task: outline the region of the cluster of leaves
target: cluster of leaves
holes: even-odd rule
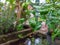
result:
[[[37,19],[35,15],[36,11],[35,13],[35,10],[28,10],[27,8],[30,3],[31,2],[26,3],[28,2],[22,4],[23,8],[25,8],[25,12],[27,17],[28,23],[29,21],[29,26],[31,27],[33,31],[39,30],[41,26],[41,22],[39,21],[37,21]],[[28,17],[30,17],[30,13],[31,13],[35,16],[31,18]]]
[[[27,21],[29,21],[29,24],[33,31],[35,31],[39,30],[41,26],[41,22],[40,21],[36,21],[36,18],[34,17],[32,18],[31,18]]]
[[[47,5],[43,5],[41,9],[40,8],[41,18],[45,20],[46,20],[46,22],[49,28],[49,30],[53,30],[52,39],[56,39],[54,38],[60,34],[60,29],[56,27],[60,26],[60,12],[59,14],[60,10],[60,6],[59,8],[60,3],[51,3]]]
[[[52,40],[53,40],[58,36],[60,39],[60,29],[58,28],[57,27],[54,31],[54,33],[52,33]]]
[[[25,19],[24,18],[20,18],[18,21],[18,24],[16,26],[17,31],[22,31],[24,29],[23,24],[25,21]],[[21,38],[24,36],[22,34],[18,34],[18,37]]]
[[[23,28],[23,24],[25,20],[26,19],[22,18],[18,20],[18,23],[16,27],[18,31],[25,29]]]

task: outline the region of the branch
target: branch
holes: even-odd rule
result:
[[[20,39],[14,39],[16,40],[7,41],[6,43],[0,44],[1,45],[7,45],[14,42],[18,41]]]
[[[26,37],[38,34],[44,36],[45,36],[47,35],[39,31],[34,31],[36,32],[32,32],[24,36],[23,38],[27,38]]]
[[[14,32],[4,35],[0,35],[0,37],[7,37],[11,35],[19,34],[27,31],[31,31],[30,27],[29,29],[27,29],[20,31]]]

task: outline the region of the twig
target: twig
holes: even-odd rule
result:
[[[24,36],[24,38],[29,37],[27,36],[32,36],[32,34],[35,35],[39,33],[41,35],[47,36],[45,35],[47,34],[44,34],[38,31],[34,32],[32,32]]]
[[[29,29],[27,29],[20,31],[14,32],[4,35],[0,35],[0,37],[7,37],[11,35],[22,33],[27,31],[31,31],[30,27]]]
[[[7,43],[0,44],[1,45],[7,45],[14,42],[18,41],[20,39],[14,39],[16,40],[12,40],[5,42]]]

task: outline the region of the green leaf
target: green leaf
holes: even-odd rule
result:
[[[14,4],[12,3],[16,0],[5,0],[11,4]]]
[[[26,19],[22,18],[18,20],[18,21],[21,25],[25,20]]]

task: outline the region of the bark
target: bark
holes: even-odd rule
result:
[[[17,16],[17,20],[20,19],[21,15],[21,10],[20,1],[18,0],[16,0],[16,4]]]

